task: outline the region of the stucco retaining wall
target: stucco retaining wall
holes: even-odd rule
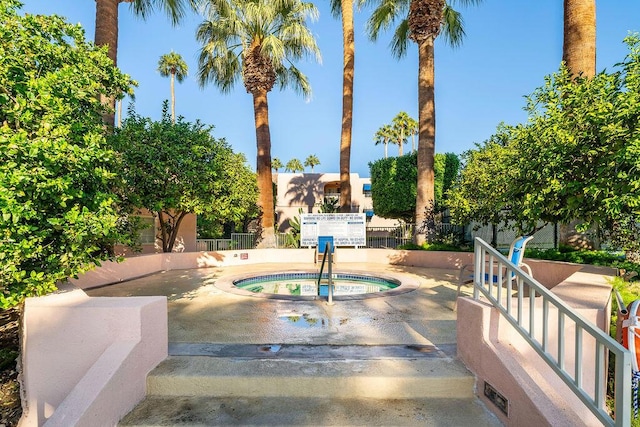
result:
[[[68,287],[58,293],[44,297],[27,299],[25,303],[22,346],[24,397],[25,409],[19,426],[83,426],[114,425],[146,395],[146,374],[167,356],[168,334],[166,297],[98,298],[90,298],[81,290]]]

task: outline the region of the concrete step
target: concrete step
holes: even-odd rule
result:
[[[149,396],[118,424],[123,427],[178,426],[339,426],[456,426],[491,427],[503,425],[478,400],[472,399],[369,399],[306,398],[284,397],[256,398],[214,398],[202,396],[183,396],[179,397],[157,396]]]
[[[235,354],[229,357],[223,348],[210,347],[208,351],[200,345],[187,350],[171,348],[171,354],[183,354],[188,353],[196,355],[173,355],[164,360],[147,378],[147,394],[157,396],[265,397],[316,397],[394,399],[437,398],[468,398],[473,396],[474,378],[458,360],[432,346],[234,346]],[[215,356],[203,356],[198,354],[211,354]]]
[[[474,378],[454,356],[455,346],[400,345],[396,346],[267,345],[227,344],[196,344],[183,343],[169,345],[170,356],[148,375],[146,399],[121,421],[120,426],[284,425],[315,426],[451,425],[498,426],[499,422],[474,396]]]

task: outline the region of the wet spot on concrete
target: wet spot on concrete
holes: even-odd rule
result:
[[[280,316],[279,319],[287,323],[292,326],[300,328],[308,329],[313,328],[324,328],[329,324],[328,319],[322,318],[315,318],[305,313],[301,316],[295,315]]]

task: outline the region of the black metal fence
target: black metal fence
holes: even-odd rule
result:
[[[455,247],[472,242],[475,237],[480,237],[487,242],[492,242],[495,236],[498,249],[503,250],[508,249],[510,245],[518,236],[516,231],[495,229],[491,226],[477,227],[473,225],[465,226],[459,226],[441,223],[436,225],[436,240],[441,243],[448,243]],[[402,245],[412,242],[414,224],[400,224],[393,227],[366,227],[366,248],[380,248],[395,249]],[[257,236],[253,233],[233,233],[230,239],[198,239],[196,245],[198,251],[215,251],[233,249],[251,249],[255,247]],[[549,224],[542,228],[534,234],[534,239],[528,243],[528,247],[544,249],[557,247],[559,236],[558,227],[554,224]],[[277,248],[291,247],[291,241],[283,233],[277,233]]]

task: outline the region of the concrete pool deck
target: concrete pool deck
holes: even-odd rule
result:
[[[397,273],[411,276],[419,282],[418,289],[402,295],[336,302],[332,307],[323,300],[305,301],[291,301],[241,296],[222,291],[214,285],[219,277],[248,273],[248,266],[215,267],[192,270],[171,270],[126,282],[86,291],[89,296],[140,296],[163,295],[168,299],[169,342],[266,344],[365,345],[456,345],[456,314],[452,309],[456,294],[457,270],[355,263],[344,265],[337,263],[335,269],[345,268],[350,271],[385,274]],[[307,270],[314,265],[300,264],[275,265],[271,264],[255,264],[249,267],[251,272],[256,274],[274,272]]]

